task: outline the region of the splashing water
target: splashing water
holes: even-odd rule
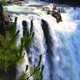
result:
[[[75,9],[71,8],[66,10],[66,13],[62,13],[62,17],[63,21],[64,22],[56,23],[56,21],[52,16],[48,15],[40,16],[41,17],[31,14],[33,15],[27,15],[26,19],[25,16],[18,20],[19,22],[19,24],[16,24],[20,26],[22,27],[20,27],[17,28],[20,30],[20,35],[22,38],[23,32],[22,26],[21,22],[21,21],[25,19],[28,23],[29,26],[28,27],[30,30],[30,22],[32,18],[33,20],[33,30],[35,34],[33,40],[33,41],[28,51],[28,57],[29,61],[32,65],[36,66],[39,60],[39,55],[42,54],[43,56],[42,64],[44,64],[44,68],[43,75],[44,75],[43,80],[80,80],[80,67],[79,69],[80,60],[79,55],[80,57],[80,34],[79,36],[80,32],[80,17],[78,11],[80,12],[80,9],[78,8]],[[20,44],[20,41],[19,42]]]

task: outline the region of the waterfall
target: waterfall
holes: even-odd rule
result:
[[[21,38],[24,36],[23,32],[24,26],[23,28],[23,23],[21,22],[26,21],[27,25],[26,23],[28,31],[29,29],[30,24],[29,26],[30,22],[30,20],[26,17],[25,17],[22,15],[21,14],[18,18],[17,23],[17,30],[16,28],[17,32],[19,29],[19,34],[18,35],[19,37],[17,39],[17,45],[18,47],[21,43]],[[17,64],[17,79],[21,76],[23,72],[25,72],[27,64],[29,66],[30,66],[27,53],[26,50],[23,50],[24,57],[22,63]],[[30,68],[28,68],[27,73],[28,71],[28,75],[30,75]]]
[[[22,20],[26,20],[28,23],[28,29],[30,29],[31,21],[33,18],[33,27],[34,35],[32,43],[29,47],[29,49],[27,51],[27,57],[29,61],[28,65],[29,64],[33,64],[31,65],[36,66],[39,61],[39,55],[41,54],[43,55],[42,59],[42,63],[44,66],[43,76],[43,80],[80,80],[80,70],[79,65],[80,67],[80,49],[79,51],[80,45],[80,27],[79,29],[80,25],[80,19],[76,17],[76,18],[75,17],[76,13],[75,15],[75,10],[71,8],[72,12],[70,16],[70,10],[69,8],[68,10],[67,8],[66,13],[62,13],[61,15],[62,15],[63,22],[57,23],[55,19],[54,17],[53,19],[53,17],[49,15],[39,16],[32,14],[25,16],[27,17],[23,16],[19,16],[18,22],[19,21],[17,24],[18,28],[20,31],[19,37],[18,44],[20,43],[20,39],[23,35],[23,29],[21,25],[22,21]],[[79,15],[78,12],[77,15]],[[71,15],[73,16],[72,18]],[[75,18],[76,20],[74,20]]]
[[[49,69],[50,76],[49,77],[50,80],[53,80],[53,75],[52,75],[54,71],[54,65],[53,60],[54,56],[53,53],[53,49],[52,51],[54,43],[53,42],[49,31],[49,27],[46,21],[44,20],[42,20],[42,27],[44,34],[45,38],[45,42],[47,49],[46,50],[46,54],[47,64],[49,65],[48,69]]]
[[[40,17],[39,17],[35,15],[36,16],[30,15],[27,16],[30,17],[32,16],[33,22],[33,26],[34,36],[33,41],[28,52],[29,56],[29,59],[32,64],[33,65],[37,66],[37,64],[39,61],[39,57],[42,53],[43,56],[45,56],[44,52],[45,54],[44,41],[44,37],[43,32],[41,26],[41,22]],[[44,60],[43,61],[44,63]]]

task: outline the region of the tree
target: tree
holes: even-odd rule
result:
[[[1,17],[0,20],[1,21],[0,26],[1,24],[0,29],[2,30],[3,28],[3,33],[4,33],[3,35],[0,31],[0,80],[15,80],[16,78],[15,79],[16,75],[16,67],[17,63],[21,61],[22,60],[24,56],[23,51],[24,49],[28,48],[29,44],[30,45],[34,35],[33,28],[33,19],[31,22],[31,26],[30,33],[25,31],[25,35],[21,38],[21,43],[17,48],[16,43],[16,42],[19,32],[18,30],[16,33],[16,24],[17,18],[15,18],[15,22],[14,23],[10,22],[8,23],[10,24],[6,25],[5,17],[3,13],[3,8],[1,4],[1,9],[2,9],[1,13],[2,15],[0,17]],[[20,80],[27,80],[25,79],[29,80],[30,77],[33,76],[34,80],[42,80],[42,75],[43,67],[40,67],[41,60],[41,56],[40,55],[40,60],[38,66],[33,68],[32,69],[31,75],[27,77],[25,76],[27,76],[26,71],[21,75]],[[29,66],[26,66],[26,70],[27,70]],[[25,26],[27,25],[22,25]]]
[[[3,75],[7,73],[15,67],[16,67],[17,63],[22,59],[24,55],[22,53],[24,48],[28,47],[32,40],[33,34],[33,32],[29,32],[31,33],[26,37],[27,36],[23,36],[23,38],[21,38],[21,44],[18,48],[16,45],[16,40],[19,33],[19,31],[16,32],[16,24],[17,18],[15,18],[15,22],[14,23],[8,22],[11,24],[7,25],[6,24],[5,17],[3,13],[3,8],[1,4],[0,8],[1,6],[1,11],[0,15],[1,13],[0,20],[1,22],[0,23],[1,27],[0,25],[0,31],[1,29],[0,34],[0,70],[3,74],[0,75],[0,77],[1,77],[5,76]],[[4,78],[2,79],[4,80]],[[7,80],[7,78],[5,79]],[[3,33],[5,34],[2,34]]]

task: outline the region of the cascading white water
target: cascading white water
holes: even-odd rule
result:
[[[73,20],[76,15],[73,8],[71,8],[72,12],[74,12],[70,15],[70,9],[66,10],[66,13],[62,13],[62,16],[63,22],[57,23],[55,19],[49,15],[45,15],[40,17],[32,14],[33,15],[27,15],[27,17],[25,17],[25,16],[18,20],[21,21],[25,19],[26,21],[29,20],[28,23],[29,21],[29,25],[30,27],[30,22],[32,18],[33,20],[33,30],[35,34],[34,35],[33,41],[28,51],[28,57],[32,65],[37,65],[37,64],[39,60],[39,56],[41,53],[44,57],[43,56],[44,62],[41,64],[44,64],[44,68],[43,75],[44,75],[43,80],[80,80],[80,70],[79,66],[80,60],[79,55],[80,57],[80,49],[79,51],[80,45],[80,35],[79,37],[80,29],[80,22],[79,18],[75,20]],[[48,22],[48,26],[44,26],[44,28],[43,27],[41,24],[42,24],[42,18],[47,24]],[[23,32],[23,31],[22,27],[20,27],[17,28],[20,30],[20,35],[22,38]],[[22,24],[20,21],[19,24],[21,26]],[[71,17],[72,14],[73,17]],[[45,30],[42,29],[44,29],[45,27]],[[79,8],[78,10],[80,10]],[[78,13],[77,14],[78,16]],[[19,42],[20,44],[20,41]]]
[[[19,74],[17,76],[19,77],[24,70],[25,72],[26,66],[27,65],[33,64],[31,65],[36,66],[37,66],[37,64],[39,61],[39,56],[42,55],[43,55],[43,57],[45,56],[44,52],[45,53],[44,43],[44,39],[43,32],[41,26],[41,21],[40,17],[39,17],[35,15],[34,16],[32,15],[26,15],[28,16],[23,15],[19,15],[17,23],[17,32],[19,30],[20,31],[19,34],[19,38],[17,40],[17,46],[19,46],[21,42],[20,40],[23,36],[23,30],[22,21],[24,21],[24,19],[27,23],[28,24],[27,29],[30,30],[31,21],[33,18],[33,30],[35,35],[34,36],[31,46],[29,47],[27,52],[24,56],[24,60],[22,64],[18,64],[17,69]],[[44,63],[44,58],[43,58],[42,63]]]
[[[45,22],[46,20],[49,25],[48,28],[49,26],[49,32],[52,38],[52,41],[54,45],[50,47],[52,48],[53,46],[53,48],[52,52],[47,53],[52,55],[53,53],[53,58],[52,56],[53,60],[52,58],[53,63],[50,65],[51,66],[53,67],[49,67],[52,69],[50,71],[53,75],[52,74],[53,78],[50,78],[49,75],[51,74],[48,73],[47,75],[47,70],[48,72],[47,68],[46,69],[45,67],[45,71],[44,74],[46,71],[46,76],[44,80],[65,80],[64,74],[65,72],[59,67],[62,66],[60,67],[64,66],[63,63],[64,65],[64,60],[66,61],[66,59],[64,59],[64,56],[65,53],[63,53],[63,50],[59,50],[61,51],[57,50],[62,47],[61,46],[65,45],[63,43],[63,41],[61,41],[60,36],[62,36],[58,34],[60,34],[64,35],[65,33],[66,37],[70,37],[73,33],[74,31],[75,33],[76,27],[76,23],[73,22],[69,20],[68,22],[68,18],[65,17],[67,16],[62,15],[63,18],[64,16],[63,21],[63,22],[57,24],[53,18],[49,16],[45,16],[44,18]],[[48,67],[49,65],[48,63],[50,62],[48,62],[46,65],[46,67]],[[64,37],[62,37],[64,40],[65,35]],[[46,58],[45,62],[47,60]],[[47,29],[46,27],[45,29]],[[49,56],[48,54],[47,56]],[[53,66],[51,65],[53,64]]]
[[[24,15],[19,15],[17,22],[17,30],[16,28],[17,32],[19,29],[19,35],[18,33],[19,37],[17,39],[17,45],[18,47],[21,43],[21,39],[23,36],[23,30],[22,21],[25,20],[26,20],[26,21],[28,24],[27,23],[28,27],[27,25],[28,29],[27,27],[28,30],[30,26],[29,23],[30,25],[30,20],[26,17],[22,16]],[[23,50],[24,57],[22,63],[17,64],[17,71],[18,75],[17,73],[17,78],[18,78],[23,74],[21,73],[25,72],[27,64],[29,66],[30,66],[27,53],[26,50]],[[29,76],[30,76],[30,69],[29,67],[27,71]]]
[[[30,54],[29,59],[31,59],[31,63],[36,66],[39,60],[39,57],[42,53],[43,57],[45,52],[44,43],[44,37],[43,32],[41,26],[41,21],[40,17],[36,16],[37,15],[28,15],[28,17],[31,17],[32,16],[33,22],[33,26],[34,36],[33,41],[30,47],[28,55],[29,54]],[[44,60],[43,59],[43,61],[44,61]]]
[[[66,15],[65,17],[63,13],[62,16],[63,22],[57,24],[53,19],[52,21],[52,18],[46,16],[45,20],[48,22],[51,36],[53,39],[54,46],[53,49],[53,55],[54,53],[53,60],[54,67],[53,72],[53,76],[52,80],[79,80],[80,78],[80,72],[79,65],[80,61],[78,56],[80,55],[79,46],[79,42],[80,44],[79,39],[80,38],[79,35],[80,31],[79,30],[80,22],[79,24],[80,20],[76,18],[77,19],[77,23],[74,19],[73,21],[73,17],[76,17],[75,11],[74,13],[71,14],[75,14],[72,18],[72,20],[70,16],[72,15],[68,14],[68,16]],[[45,80],[51,80],[50,78],[46,78]],[[79,15],[78,13],[77,15]]]

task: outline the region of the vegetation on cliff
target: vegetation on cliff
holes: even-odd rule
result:
[[[17,48],[16,43],[18,37],[19,31],[16,32],[16,26],[17,18],[15,18],[15,22],[6,21],[5,16],[3,11],[3,7],[4,6],[0,5],[0,80],[14,80],[17,78],[10,78],[11,76],[11,74],[9,75],[10,70],[11,71],[13,76],[14,68],[16,68],[17,63],[21,60],[22,60],[24,56],[23,51],[24,49],[28,48],[28,47],[31,43],[32,39],[34,35],[33,28],[32,28],[33,26],[31,25],[30,33],[28,35],[26,34],[21,38],[21,42],[20,46],[18,46]],[[25,79],[30,80],[28,79],[32,76],[34,79],[35,80],[42,80],[42,75],[43,67],[40,67],[41,58],[40,56],[40,61],[37,67],[34,67],[30,70],[32,70],[30,74],[30,76],[26,77],[27,76],[26,71],[23,73],[19,79],[22,80],[27,80]],[[27,66],[26,69],[27,70],[29,66]],[[15,75],[16,77],[16,74]]]

